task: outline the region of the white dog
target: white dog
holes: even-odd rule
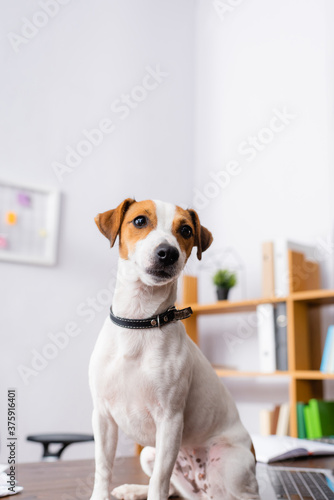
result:
[[[212,242],[212,235],[205,227],[201,226],[196,212],[159,201],[138,202],[128,198],[115,209],[98,215],[95,220],[100,230],[110,241],[112,247],[119,235],[119,261],[116,287],[113,300],[111,316],[106,319],[91,358],[90,367],[90,385],[94,403],[93,422],[96,451],[95,484],[91,500],[106,500],[110,498],[111,480],[119,427],[136,442],[144,446],[140,457],[142,468],[150,477],[149,485],[125,485],[115,488],[111,493],[118,499],[133,500],[142,499],[165,500],[173,494],[190,500],[209,499],[259,499],[257,482],[255,476],[255,460],[250,437],[241,423],[234,401],[200,350],[187,335],[181,319],[189,316],[189,310],[178,311],[173,307],[176,297],[177,280],[195,245],[198,259]]]

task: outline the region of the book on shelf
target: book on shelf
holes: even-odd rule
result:
[[[263,297],[268,297],[275,296],[280,297],[289,295],[289,272],[288,251],[289,249],[303,254],[308,261],[315,262],[315,247],[285,239],[280,238],[273,241],[262,243],[262,293]]]
[[[287,436],[289,433],[290,408],[290,403],[283,403],[280,407],[279,415],[277,425],[276,431],[276,435],[281,436]]]
[[[316,438],[319,437],[329,436],[334,434],[334,401],[326,401],[314,399],[309,400],[309,406],[311,409],[311,413],[314,424],[313,425]]]
[[[311,408],[306,404],[303,409],[305,426],[306,432],[306,437],[309,439],[314,439],[321,436],[317,436],[315,431],[314,424],[314,420],[312,419]]]
[[[305,457],[310,455],[314,456],[319,455],[334,455],[334,445],[330,444],[285,436],[267,436],[251,435],[257,461],[265,463],[269,463],[299,457]]]
[[[276,430],[277,428],[280,410],[280,405],[276,405],[272,411],[271,412],[271,431],[270,433],[271,435],[276,434]]]
[[[262,243],[262,297],[270,297],[275,296],[274,266],[274,251],[273,242],[270,241]]]
[[[334,373],[334,325],[330,325],[328,329],[326,337],[325,344],[324,348],[321,362],[320,371],[324,373]]]
[[[260,409],[260,434],[263,436],[274,435],[274,434],[283,436],[288,435],[289,427],[290,411],[290,407],[289,403],[283,403],[283,404],[275,406],[272,410],[268,409]]]
[[[297,421],[298,437],[302,439],[303,439],[307,438],[306,429],[305,423],[304,412],[305,403],[301,402],[297,402]]]
[[[272,414],[270,410],[266,409],[261,409],[259,414],[260,418],[260,432],[262,436],[267,436],[271,434],[272,418]]]
[[[297,412],[298,434],[299,438],[317,439],[334,435],[334,401],[326,401],[313,398],[307,403],[297,403]]]

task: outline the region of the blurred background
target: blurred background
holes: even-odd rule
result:
[[[89,358],[111,301],[117,258],[117,248],[111,249],[94,224],[94,215],[117,206],[125,197],[160,199],[198,210],[202,224],[210,229],[216,239],[199,264],[193,254],[186,271],[199,277],[199,301],[214,302],[216,293],[210,278],[218,266],[232,267],[238,273],[238,284],[231,292],[231,301],[261,296],[261,243],[281,236],[323,248],[321,255],[322,286],[333,287],[334,170],[333,166],[334,6],[330,0],[118,0],[29,0],[18,0],[1,4],[1,125],[0,210],[5,210],[6,185],[26,193],[40,190],[60,198],[59,218],[55,207],[41,205],[40,213],[51,213],[56,263],[52,266],[0,260],[0,370],[0,407],[5,409],[8,388],[17,388],[18,459],[22,462],[39,460],[42,449],[25,439],[28,434],[47,432],[91,432],[91,401],[87,377]],[[256,331],[231,346],[227,339],[237,331],[239,318],[213,316],[199,320],[200,346],[211,362],[246,369],[256,369],[258,355]],[[226,380],[236,401],[244,423],[251,433],[259,430],[259,409],[268,404],[283,402],[289,395],[285,380]],[[71,446],[64,454],[64,458],[93,458],[93,443]],[[6,461],[6,412],[0,411],[1,441],[0,462]],[[118,455],[131,455],[134,451],[133,443],[121,434]],[[69,330],[75,333],[56,348],[46,347]],[[333,322],[333,310],[328,307],[325,324]],[[6,231],[2,228],[2,248],[6,248]],[[332,384],[327,386],[327,395],[334,397]]]

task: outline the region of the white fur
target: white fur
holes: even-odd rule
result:
[[[113,492],[117,498],[134,499],[147,498],[151,500],[166,500],[170,494],[177,493],[187,499],[258,499],[254,457],[250,451],[250,438],[241,423],[233,400],[202,353],[186,334],[184,326],[180,321],[166,325],[160,329],[129,330],[118,327],[107,318],[100,334],[91,358],[89,378],[94,405],[93,424],[96,446],[96,469],[94,490],[90,500],[105,500],[110,498],[111,476],[117,441],[118,427],[137,442],[147,447],[142,451],[141,460],[143,469],[151,477],[148,489],[142,486],[128,485],[116,488]],[[143,240],[139,241],[128,260],[120,259],[113,303],[113,310],[116,315],[131,318],[145,318],[164,311],[175,302],[176,294],[176,281],[187,259],[171,231],[175,210],[175,206],[155,201],[158,220],[157,227]],[[174,278],[158,285],[144,270],[152,263],[155,248],[165,240],[179,249],[180,256]]]

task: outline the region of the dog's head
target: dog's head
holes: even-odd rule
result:
[[[94,219],[101,233],[109,239],[112,247],[119,236],[119,252],[122,259],[130,261],[135,264],[139,277],[144,284],[151,285],[161,285],[175,280],[180,274],[191,253],[193,247],[197,247],[197,256],[200,260],[203,253],[211,244],[213,239],[211,234],[205,227],[201,226],[197,213],[193,210],[185,210],[172,204],[159,201],[148,200],[139,202],[129,198],[125,200],[116,208],[100,214]]]

